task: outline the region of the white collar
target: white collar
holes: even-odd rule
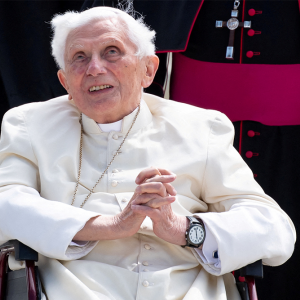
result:
[[[112,132],[110,131],[120,132],[122,127],[122,121],[124,120],[120,120],[113,123],[101,124],[98,123],[98,125],[100,128],[102,132]]]
[[[122,128],[122,123],[123,119],[120,120],[112,123],[109,123],[103,124],[97,123],[100,128],[102,132],[112,132],[110,131],[120,132]],[[129,114],[129,115],[137,112],[138,108],[138,106],[134,111]]]
[[[134,126],[132,129],[132,133],[137,131],[141,129],[143,127],[149,124],[152,120],[152,115],[147,105],[143,99],[141,102],[141,109],[139,117],[138,117]],[[100,126],[96,122],[88,117],[84,114],[82,114],[82,119],[84,132],[87,134],[107,134],[107,132],[102,131],[102,123],[101,125],[101,129]],[[117,130],[122,133],[126,133],[131,125],[136,114],[136,110],[135,110],[121,120],[121,130]]]

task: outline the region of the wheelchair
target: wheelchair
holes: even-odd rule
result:
[[[38,271],[38,268],[34,265],[38,260],[38,253],[34,250],[16,240],[12,240],[0,246],[0,300],[41,300],[42,293],[41,282]],[[236,284],[242,300],[258,300],[255,284],[255,278],[263,278],[263,271],[262,262],[261,260],[246,266],[241,269],[234,271],[234,275],[236,279]],[[25,269],[14,271],[9,270],[8,265],[8,258],[10,253],[15,252],[15,259],[18,261],[25,261]]]

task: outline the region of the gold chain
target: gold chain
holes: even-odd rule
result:
[[[104,175],[111,165],[118,154],[129,134],[132,128],[135,123],[138,116],[140,112],[140,106],[139,104],[138,109],[138,110],[132,123],[128,131],[119,147],[115,153],[112,159],[97,181],[94,186],[80,206],[80,208],[82,208],[90,197],[96,187],[102,179]],[[80,142],[79,163],[79,168],[77,181],[72,201],[71,205],[73,205],[75,200],[78,189],[81,173],[82,162],[83,142],[83,129],[82,118],[82,114],[80,115],[81,133]]]

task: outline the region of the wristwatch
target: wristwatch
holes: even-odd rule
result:
[[[205,228],[203,223],[202,220],[195,218],[196,217],[187,216],[190,222],[189,226],[186,231],[185,236],[186,241],[186,245],[182,246],[183,247],[191,247],[196,248],[200,247],[203,243],[205,239],[206,234],[205,232]]]

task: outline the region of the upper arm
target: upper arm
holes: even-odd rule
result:
[[[39,191],[39,176],[36,157],[35,157],[31,142],[29,131],[26,123],[24,110],[18,108],[14,108],[6,113],[3,119],[0,143],[0,186],[19,184],[31,187]]]

